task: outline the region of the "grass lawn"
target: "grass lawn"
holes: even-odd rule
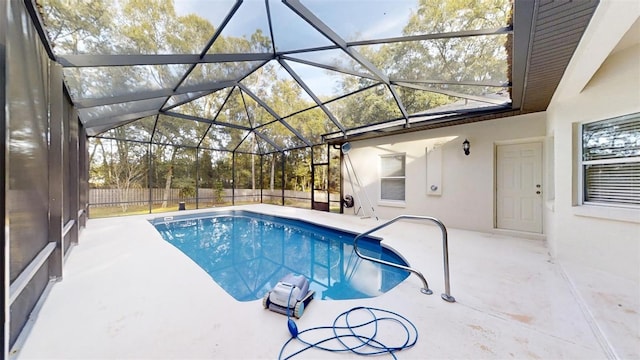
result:
[[[117,217],[118,216],[137,215],[153,213],[160,213],[174,211],[178,210],[178,204],[172,204],[167,207],[161,207],[160,204],[153,204],[150,212],[148,203],[147,205],[129,205],[125,210],[120,206],[90,206],[89,211],[89,218]],[[310,201],[301,201],[293,199],[285,199],[285,206],[310,209]],[[232,205],[232,202],[214,203],[206,201],[199,202],[199,209]],[[196,210],[196,202],[185,204],[185,210]],[[253,204],[256,202],[246,201],[236,201],[234,205],[240,205]],[[263,201],[266,203],[278,205],[283,204],[279,198],[277,201]],[[340,213],[340,207],[332,205],[330,211]]]
[[[90,206],[89,213],[89,218],[96,218],[113,217],[131,215],[137,215],[153,213],[160,213],[174,211],[178,210],[178,204],[173,204],[167,207],[161,207],[160,204],[154,204],[150,213],[149,209],[149,205],[129,205],[125,211],[121,206],[108,206],[110,207],[102,206],[98,207],[94,206]],[[196,204],[186,203],[185,206],[185,210],[192,210],[196,209]],[[205,208],[212,207],[212,204],[199,204],[201,208]],[[220,203],[215,206],[227,206],[232,204],[230,203]]]

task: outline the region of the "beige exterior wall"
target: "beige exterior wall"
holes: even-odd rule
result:
[[[545,113],[535,113],[526,115],[444,128],[360,141],[352,143],[353,148],[349,154],[358,176],[375,210],[375,214],[384,219],[389,219],[402,214],[424,215],[436,217],[443,221],[445,226],[487,232],[492,231],[494,227],[494,159],[495,145],[500,143],[534,138],[541,140],[545,134]],[[394,153],[406,153],[406,201],[402,204],[380,202],[380,156]],[[429,195],[427,180],[427,169],[432,172],[441,171],[440,195]],[[427,152],[438,146],[442,148],[442,165],[440,169],[427,165]],[[465,156],[461,145],[466,138],[471,142],[470,156]],[[354,194],[348,178],[345,174],[344,194]],[[359,193],[359,199],[367,205],[364,193]],[[366,214],[370,216],[371,210],[365,205]],[[346,209],[346,213],[352,213],[352,209]]]
[[[636,282],[640,282],[640,210],[611,207],[581,205],[579,199],[580,189],[578,167],[579,155],[579,141],[575,131],[582,123],[600,120],[640,111],[640,20],[640,5],[636,3],[613,1],[604,1],[592,19],[592,25],[585,34],[577,51],[547,111],[548,125],[548,135],[554,137],[554,166],[555,198],[548,203],[546,218],[548,226],[547,235],[555,257],[562,263],[585,266],[616,275]]]
[[[543,206],[543,230],[554,262],[558,263],[594,332],[611,359],[637,357],[640,337],[640,209],[586,205],[580,204],[579,139],[577,129],[584,123],[640,112],[640,3],[636,1],[616,0],[602,0],[546,112],[428,131],[356,142],[350,156],[378,215],[385,219],[401,214],[420,214],[439,217],[447,226],[487,232],[494,230],[494,200],[495,144],[539,138],[544,143]],[[379,203],[379,170],[380,154],[407,153],[406,181],[407,191],[405,204],[400,208]],[[425,148],[431,149],[441,139],[450,140],[442,145],[442,194],[438,196],[427,195],[427,169]],[[466,137],[471,143],[471,155],[463,155],[462,143]],[[344,189],[347,194],[350,190],[347,178]]]
[[[543,177],[544,211],[543,230],[554,257],[561,261],[597,269],[636,282],[640,282],[640,210],[577,205],[579,188],[577,168],[578,150],[574,128],[584,122],[595,121],[640,111],[640,27],[638,23],[640,5],[626,1],[611,1],[603,0],[595,15],[547,111],[515,117],[354,142],[350,157],[378,217],[388,219],[401,214],[431,215],[442,220],[446,226],[486,232],[494,231],[495,223],[494,208],[495,144],[532,140],[543,141]],[[402,205],[380,202],[380,155],[406,153],[406,200]],[[441,196],[428,195],[427,172],[427,151],[442,145]],[[465,138],[471,142],[471,155],[465,156],[461,148]],[[344,194],[355,194],[345,175]],[[367,206],[366,197],[360,192],[360,200]],[[372,214],[369,207],[365,206],[366,215]]]

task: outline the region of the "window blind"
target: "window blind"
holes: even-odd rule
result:
[[[607,120],[586,124],[583,127],[583,160],[585,161],[640,156],[640,113],[619,118]]]
[[[640,204],[640,163],[625,163],[621,164],[594,164],[585,166],[585,201],[609,203],[636,204]]]
[[[381,162],[380,169],[380,200],[405,201],[405,154],[396,154],[394,155],[385,155],[380,157]]]
[[[622,117],[595,122],[583,125],[582,138],[582,158],[584,189],[584,202],[632,205],[640,205],[640,114],[631,114]]]

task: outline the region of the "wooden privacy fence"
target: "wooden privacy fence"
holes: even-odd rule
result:
[[[151,189],[145,188],[127,189],[126,190],[116,189],[89,189],[89,204],[94,207],[105,207],[112,206],[122,203],[127,203],[131,205],[148,205],[150,197],[153,203],[158,203],[164,201],[165,189],[155,188]],[[234,196],[239,199],[244,200],[250,200],[256,202],[260,202],[260,189],[235,189],[232,195],[232,189],[215,190],[213,189],[198,189],[198,198],[217,201],[219,196],[221,201],[229,201]],[[170,189],[168,203],[175,203],[181,201],[189,203],[195,203],[197,198],[180,198],[180,189]],[[284,194],[285,198],[311,199],[311,192],[305,191],[299,191],[285,190]],[[278,198],[282,196],[282,190],[274,190],[262,189],[262,196],[270,198]],[[330,194],[331,201],[339,201],[339,194]],[[326,194],[325,197],[316,199],[316,201],[326,201]]]
[[[165,189],[150,189],[138,188],[125,190],[117,189],[89,189],[89,203],[93,206],[112,206],[113,204],[125,202],[134,205],[144,205],[148,204],[151,193],[151,199],[161,201],[164,199]],[[179,198],[180,189],[170,189],[169,201]]]

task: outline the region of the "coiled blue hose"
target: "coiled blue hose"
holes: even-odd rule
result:
[[[338,315],[331,326],[316,327],[300,331],[296,328],[295,335],[292,331],[292,336],[282,347],[278,359],[289,359],[303,352],[312,348],[333,352],[350,352],[364,356],[388,354],[397,359],[395,352],[410,348],[417,342],[418,332],[414,324],[405,317],[397,313],[387,310],[369,307],[355,307]],[[384,321],[386,327],[394,325],[405,332],[404,342],[396,344],[388,344],[378,337],[378,331]],[[334,335],[315,341],[304,340],[300,335],[329,329]],[[285,349],[296,339],[303,344],[303,348],[285,356]],[[355,312],[364,312],[370,316],[369,320],[354,323],[349,319]],[[290,332],[291,326],[292,319],[288,319]],[[363,334],[368,331],[369,335]]]

